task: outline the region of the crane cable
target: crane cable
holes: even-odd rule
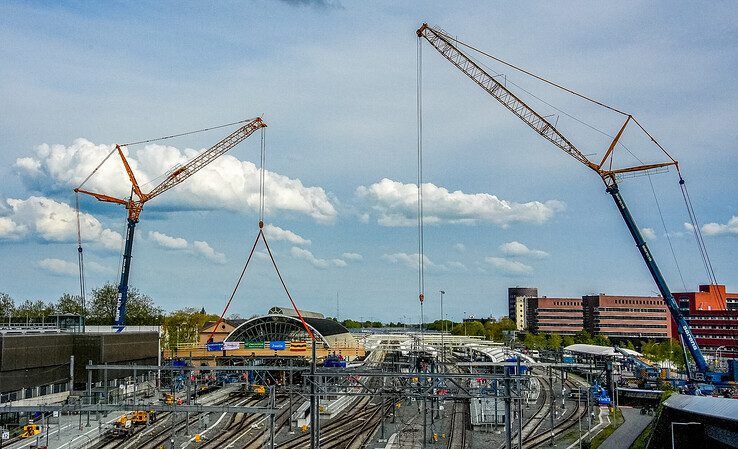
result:
[[[704,267],[710,283],[717,286],[717,280],[704,240],[689,193],[684,180],[680,175],[679,185],[689,216],[692,229],[700,252]]]
[[[635,117],[621,110],[547,79],[472,46],[449,35],[444,32],[444,36],[460,45],[490,58],[502,64],[552,86],[616,113],[630,117],[652,142],[673,162],[677,162],[671,155],[645,128]],[[677,165],[677,171],[679,175],[679,185],[689,217],[691,226],[695,237],[705,270],[710,283],[717,286],[717,280],[704,240],[685,182]],[[681,279],[686,291],[686,285],[679,267],[669,234],[666,230],[666,226],[656,194],[651,182],[652,189],[671,250]],[[607,134],[559,109],[536,96],[511,81],[515,85],[522,90],[542,102],[575,120],[603,134]],[[631,155],[640,161],[625,145],[619,142]]]
[[[263,242],[276,273],[285,292],[294,310],[314,345],[317,340],[312,330],[305,320],[285,282],[263,231],[264,225],[265,199],[265,163],[266,159],[265,134],[265,130],[262,126],[261,131],[260,160],[259,207],[259,230],[248,256],[224,309],[209,336],[208,341],[211,341],[220,324],[223,320],[238,290],[247,269],[253,258],[259,239]]]
[[[417,197],[418,204],[417,206],[418,214],[418,284],[421,319],[421,339],[423,335],[424,319],[423,309],[425,280],[424,275],[424,221],[423,198],[423,151],[422,142],[423,125],[422,102],[422,43],[420,37],[418,37],[417,44],[416,96],[417,118]]]
[[[79,199],[79,193],[75,191],[76,226],[77,224],[77,241],[78,263],[79,273],[80,299],[82,304],[83,326],[85,325],[86,315],[86,292],[84,268],[84,261],[81,234],[80,212]]]

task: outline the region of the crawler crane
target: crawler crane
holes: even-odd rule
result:
[[[118,332],[122,331],[125,325],[125,314],[128,291],[128,285],[135,228],[145,203],[167,191],[179,184],[247,138],[256,131],[267,126],[260,117],[250,120],[216,144],[198,155],[186,164],[175,169],[158,185],[146,194],[142,191],[120,145],[116,145],[115,150],[120,157],[131,183],[132,192],[131,197],[124,199],[113,197],[105,194],[93,192],[79,188],[73,189],[77,193],[82,193],[93,197],[100,201],[123,205],[128,211],[127,226],[120,280],[118,288],[114,326]]]
[[[431,46],[489,94],[531,128],[553,144],[592,170],[600,176],[627,226],[646,265],[676,323],[678,332],[685,347],[690,353],[696,364],[696,372],[688,372],[691,381],[705,381],[718,384],[734,377],[734,373],[724,373],[711,371],[695,339],[641,233],[623,199],[618,188],[617,179],[620,175],[663,169],[673,166],[678,170],[678,163],[659,145],[669,160],[660,163],[640,165],[614,169],[612,162],[613,153],[622,135],[629,123],[633,122],[640,126],[635,118],[631,115],[619,112],[628,117],[610,144],[603,158],[598,162],[593,162],[566,137],[545,117],[534,110],[460,49],[456,44],[460,44],[469,47],[442,30],[431,27],[425,23],[416,31],[417,37],[426,39]],[[646,132],[653,143],[657,142]],[[685,184],[680,175],[680,184]],[[524,72],[539,79],[536,75]]]

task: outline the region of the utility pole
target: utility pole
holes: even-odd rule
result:
[[[555,395],[553,375],[553,369],[549,366],[549,380],[551,399],[550,422],[550,441],[549,445],[553,447],[554,445],[554,425],[555,427],[554,418],[555,420],[554,414],[556,405],[555,402]]]
[[[511,384],[508,371],[505,371],[505,376],[504,380],[505,388],[505,395],[504,399],[505,405],[505,425],[506,447],[508,449],[512,449],[512,427],[511,388]]]
[[[445,323],[443,311],[443,299],[445,292],[444,290],[440,290],[440,301],[441,323],[442,327],[441,334],[441,344],[442,348],[441,353],[441,361],[444,366],[443,370],[445,371],[445,346],[444,341],[445,327]]]

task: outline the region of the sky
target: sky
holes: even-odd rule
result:
[[[277,1],[245,2],[4,2],[0,7],[0,207],[0,289],[15,298],[53,301],[66,292],[78,293],[75,196],[72,192],[117,144],[181,133],[259,116],[266,122],[266,235],[286,283],[299,307],[338,317],[387,321],[418,321],[417,138],[417,29],[424,21],[473,46],[635,116],[680,164],[718,281],[738,291],[738,185],[735,181],[738,105],[738,6],[733,2],[687,3],[656,2],[564,3]],[[444,313],[449,317],[505,315],[507,287],[536,286],[541,295],[571,297],[594,293],[652,295],[657,291],[616,209],[597,175],[532,131],[423,41],[422,46],[425,320],[439,319],[439,291],[444,290]],[[167,311],[189,306],[221,313],[258,233],[260,136],[258,132],[177,187],[146,203],[136,231],[130,283]],[[623,180],[620,188],[673,291],[692,291],[708,281],[674,172]],[[478,54],[472,56],[551,121],[589,158],[601,158],[625,117],[568,94]],[[124,207],[79,197],[87,290],[118,280],[126,215]],[[228,135],[232,127],[124,148],[144,192],[154,187],[162,176]],[[289,304],[263,246],[259,246],[228,311],[247,316]],[[629,125],[615,154],[618,165],[666,158],[636,127]],[[131,188],[119,159],[114,154],[84,186],[92,190],[125,197]]]

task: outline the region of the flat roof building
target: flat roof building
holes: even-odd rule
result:
[[[512,287],[508,289],[508,316],[511,320],[516,321],[516,302],[517,298],[529,298],[538,296],[538,289],[531,287]]]
[[[738,358],[738,293],[727,293],[724,285],[700,285],[698,292],[686,292],[674,293],[675,298],[696,339],[697,343],[706,355],[716,358]],[[672,319],[672,338],[678,339],[678,333],[675,324]]]
[[[667,339],[671,337],[672,319],[663,298],[657,297],[599,295],[582,296],[584,313],[584,327],[590,334],[601,334],[611,338],[632,338]]]
[[[553,333],[557,333],[563,335],[573,335],[583,330],[583,315],[582,298],[559,298],[537,297],[537,298],[527,298],[527,324],[529,329],[534,332]]]

